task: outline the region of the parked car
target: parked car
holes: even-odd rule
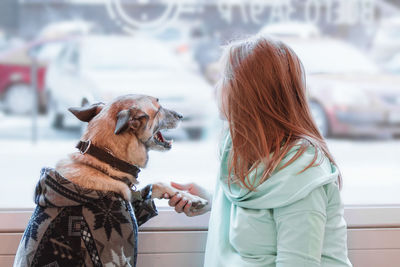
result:
[[[49,67],[46,83],[51,96],[52,103],[51,108],[54,115],[54,126],[60,127],[73,125],[76,121],[66,109],[72,106],[79,106],[84,97],[90,101],[109,101],[119,95],[131,93],[150,95],[158,97],[163,105],[178,111],[185,115],[182,127],[194,138],[199,138],[204,130],[212,113],[215,113],[212,94],[212,89],[202,77],[189,71],[181,65],[176,55],[162,45],[161,41],[139,37],[117,36],[87,36],[69,42],[63,49],[57,58]]]
[[[382,73],[373,62],[362,53],[350,45],[341,41],[328,38],[322,38],[296,39],[282,39],[293,48],[303,63],[307,74],[307,86],[312,112],[319,128],[325,136],[333,135],[400,135],[400,76]]]
[[[4,111],[13,114],[25,115],[32,111],[34,106],[34,95],[31,89],[31,69],[33,56],[37,61],[38,67],[37,76],[38,94],[39,98],[38,109],[44,113],[47,109],[47,92],[45,91],[44,78],[46,74],[46,65],[58,55],[62,47],[62,43],[74,36],[79,36],[100,30],[95,25],[89,22],[81,21],[62,21],[49,24],[42,29],[36,37],[34,41],[24,43],[17,45],[18,40],[10,40],[10,47],[0,54],[0,97]]]
[[[44,78],[46,70],[46,63],[56,56],[61,48],[61,40],[47,40],[45,41],[37,41],[24,44],[10,49],[0,54],[0,97],[4,111],[13,114],[25,115],[32,111],[34,106],[34,95],[31,89],[31,73],[32,57],[36,58],[38,62],[37,76],[37,80],[39,99],[39,109],[43,112],[46,108],[47,103],[46,98],[46,93],[44,89]]]

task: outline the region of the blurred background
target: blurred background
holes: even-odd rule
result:
[[[39,171],[44,166],[54,167],[57,161],[74,151],[74,147],[85,127],[68,113],[67,108],[97,101],[107,102],[120,94],[135,93],[151,95],[159,98],[162,105],[182,113],[186,117],[179,129],[166,133],[176,141],[173,149],[167,153],[151,152],[149,165],[140,175],[141,185],[156,181],[196,182],[212,190],[218,173],[218,145],[222,124],[219,119],[214,97],[214,85],[219,77],[218,61],[223,45],[232,40],[255,34],[275,36],[293,48],[303,62],[307,75],[308,96],[314,117],[342,171],[344,181],[343,198],[346,205],[400,205],[400,45],[400,1],[393,0],[208,0],[0,0],[0,210],[28,209],[34,206],[32,199],[34,187],[39,177]]]

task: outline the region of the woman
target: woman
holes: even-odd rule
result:
[[[222,115],[226,118],[229,128],[222,144],[220,175],[213,198],[204,266],[209,267],[282,266],[352,266],[347,256],[346,224],[343,218],[343,207],[339,192],[341,182],[339,170],[312,118],[306,96],[304,72],[301,63],[295,53],[287,46],[281,42],[261,37],[257,37],[229,45],[222,59],[224,69],[219,88],[219,104]],[[185,212],[189,217],[208,212],[210,206],[195,214],[189,212],[191,203],[177,195],[168,201],[179,212]],[[209,195],[205,190],[194,184],[185,185],[171,184],[177,188],[210,199]]]

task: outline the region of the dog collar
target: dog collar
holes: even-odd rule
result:
[[[76,146],[79,150],[81,154],[88,154],[105,163],[109,164],[113,168],[122,172],[130,174],[136,178],[138,178],[138,174],[141,170],[136,166],[127,162],[117,158],[107,151],[103,149],[92,144],[90,140],[87,141],[80,141]],[[111,178],[119,180],[125,183],[130,187],[134,185],[130,182],[128,178],[123,178],[121,179],[113,177]]]

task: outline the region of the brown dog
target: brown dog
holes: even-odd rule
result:
[[[116,157],[143,169],[147,163],[149,150],[165,151],[171,149],[172,141],[165,140],[159,130],[176,128],[183,116],[176,112],[161,107],[156,98],[147,96],[135,95],[126,95],[118,98],[107,106],[101,103],[81,108],[71,108],[70,111],[80,120],[89,123],[87,129],[81,139],[86,140],[91,140],[91,144],[101,147],[110,152]],[[69,159],[60,161],[56,167],[57,171],[72,182],[85,188],[106,191],[112,191],[122,195],[125,200],[131,200],[131,190],[123,180],[127,178],[133,184],[138,184],[135,176],[118,170],[90,155],[78,153],[71,154]],[[164,183],[155,183],[153,187],[152,198],[162,198],[166,192],[171,197],[179,192],[191,202],[194,209],[201,209],[207,202],[186,192],[179,191]],[[119,178],[120,181],[109,177]]]
[[[186,192],[181,192],[163,183],[150,184],[140,191],[133,191],[132,186],[138,183],[136,179],[140,168],[144,168],[148,160],[149,149],[163,151],[171,149],[172,142],[165,139],[159,130],[176,128],[182,118],[181,114],[162,108],[156,98],[137,95],[127,95],[118,98],[108,105],[100,104],[69,109],[77,118],[89,124],[77,147],[81,151],[72,154],[57,164],[56,169],[44,168],[35,191],[36,208],[25,231],[16,255],[14,266],[136,266],[138,227],[158,213],[152,199],[164,197],[166,193],[170,198],[178,192],[191,201],[193,210],[200,209],[207,205],[207,201]]]

